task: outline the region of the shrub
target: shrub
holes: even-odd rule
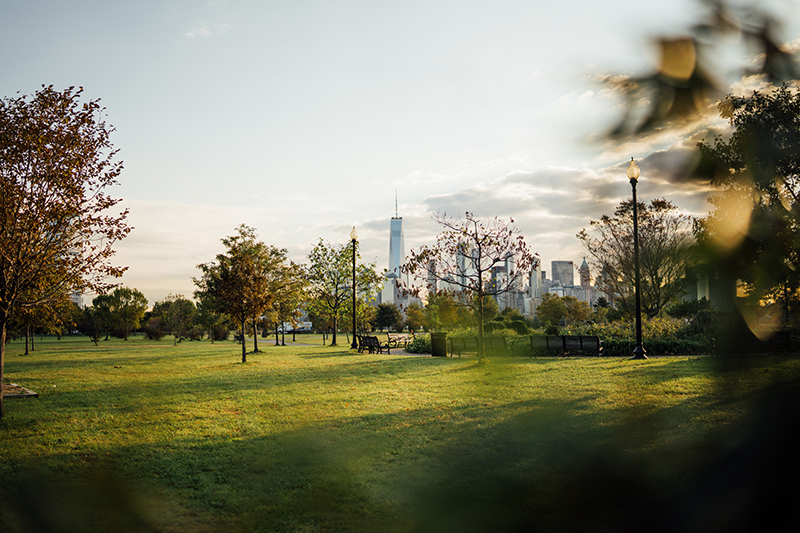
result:
[[[519,356],[523,356],[527,357],[531,355],[531,342],[529,336],[522,336],[518,337],[515,337],[508,340],[508,348],[510,355],[515,357]]]
[[[432,350],[430,334],[423,334],[415,337],[413,341],[406,347],[405,351],[412,353],[423,353],[428,354],[432,353]]]
[[[148,321],[144,329],[145,337],[151,340],[162,340],[166,333],[162,326],[162,321],[160,317],[151,317]]]
[[[209,331],[212,340],[218,341],[225,340],[230,336],[231,328],[226,324],[220,324],[211,327]]]
[[[202,340],[203,336],[204,336],[205,330],[202,326],[195,325],[188,331],[187,335],[190,340]]]
[[[547,323],[547,325],[545,329],[545,335],[558,335],[560,334],[560,330],[558,326]]]

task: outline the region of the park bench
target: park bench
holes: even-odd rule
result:
[[[477,354],[478,348],[478,337],[447,337],[450,344],[450,352],[451,356],[455,355],[462,356],[462,354],[471,353]],[[504,337],[490,336],[484,337],[484,346],[487,354],[496,355],[508,355],[508,348]]]
[[[464,354],[469,353],[477,353],[478,349],[477,341],[477,337],[447,337],[447,340],[450,344],[450,352],[451,356],[456,355],[460,357]]]
[[[388,343],[381,343],[378,338],[374,336],[358,335],[358,349],[359,353],[363,353],[366,349],[370,354],[377,353],[384,353],[390,354],[390,347]]]
[[[413,341],[415,337],[413,335],[397,333],[387,333],[388,345],[392,348],[398,348],[402,347],[405,348]]]
[[[534,355],[571,355],[575,354],[592,355],[602,355],[602,343],[598,336],[572,335],[548,335],[544,336],[530,336],[531,348],[531,357]]]

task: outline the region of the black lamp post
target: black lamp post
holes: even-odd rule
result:
[[[353,290],[353,306],[352,329],[352,340],[351,349],[357,349],[358,347],[356,337],[356,307],[357,303],[356,284],[356,246],[358,235],[354,226],[350,234],[350,238],[352,242],[353,274],[352,284]]]
[[[639,253],[638,244],[638,207],[637,202],[636,187],[640,173],[640,170],[631,157],[631,161],[627,170],[627,176],[630,180],[632,188],[633,202],[633,222],[635,285],[635,316],[636,338],[636,345],[633,354],[633,359],[647,359],[642,343],[641,309]]]

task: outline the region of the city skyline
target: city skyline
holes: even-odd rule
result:
[[[641,169],[639,192],[642,201],[664,196],[691,215],[704,216],[712,186],[680,175],[681,165],[693,156],[696,142],[724,129],[711,103],[706,124],[615,142],[605,136],[624,113],[624,102],[600,79],[651,73],[658,58],[654,44],[659,36],[682,36],[709,12],[709,5],[693,0],[645,3],[632,1],[550,3],[445,1],[380,4],[369,2],[144,1],[135,3],[10,2],[4,5],[0,42],[9,53],[0,58],[0,97],[31,94],[44,84],[59,89],[82,85],[86,99],[101,99],[106,121],[117,129],[110,138],[125,166],[119,186],[107,191],[130,210],[131,235],[116,246],[115,264],[130,266],[120,283],[144,292],[151,305],[171,293],[192,296],[196,265],[213,260],[222,250],[221,240],[243,223],[255,228],[263,242],[288,250],[291,260],[302,262],[319,237],[334,244],[346,244],[353,225],[358,231],[363,261],[387,265],[391,214],[402,216],[406,252],[432,242],[439,230],[430,217],[437,212],[513,219],[530,246],[544,260],[578,260],[585,253],[575,234],[630,196],[624,167],[633,156]],[[788,0],[770,0],[758,4],[781,14],[780,41],[800,43],[800,6]],[[758,79],[723,79],[726,88],[764,87]],[[745,56],[748,67],[758,58]]]

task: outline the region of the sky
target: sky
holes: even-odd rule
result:
[[[219,241],[243,223],[255,228],[263,242],[287,249],[291,259],[302,262],[319,238],[334,244],[348,243],[351,227],[357,228],[363,261],[374,261],[380,272],[388,266],[390,217],[403,216],[406,250],[433,243],[438,228],[431,216],[436,212],[512,219],[548,271],[552,260],[580,261],[586,253],[575,234],[631,195],[624,169],[632,156],[643,170],[637,190],[641,201],[665,196],[691,215],[706,215],[710,185],[679,179],[675,171],[704,133],[696,128],[611,143],[605,134],[622,115],[622,99],[596,80],[602,75],[636,75],[651,72],[658,60],[653,38],[684,35],[707,11],[700,1],[583,0],[539,1],[230,1],[206,0],[74,1],[3,0],[0,11],[0,98],[33,93],[43,85],[84,87],[85,97],[102,101],[124,169],[118,185],[109,191],[130,211],[131,234],[116,246],[115,264],[130,267],[120,282],[143,292],[152,304],[171,293],[191,296],[198,264],[211,261],[224,249]],[[790,0],[760,2],[783,20],[781,41],[800,41],[800,5]]]

